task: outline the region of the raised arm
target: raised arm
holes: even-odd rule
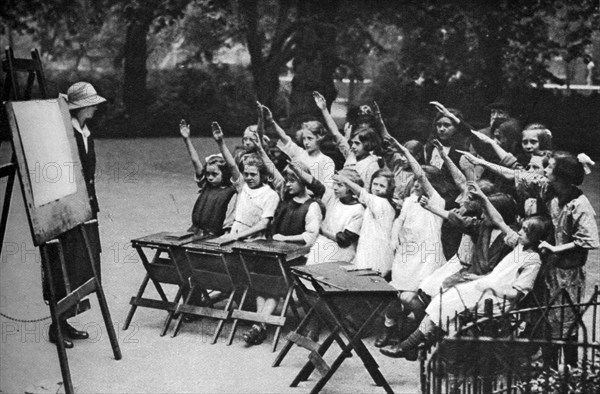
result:
[[[267,107],[261,104],[262,111],[264,115],[264,125],[273,127],[273,128],[284,145],[290,142],[292,140],[281,127],[277,123],[274,119],[271,110]]]
[[[422,187],[426,194],[430,197],[437,193],[436,191],[428,179],[424,171],[418,162],[410,152],[407,148],[400,144],[395,144],[396,147],[404,154],[411,169],[415,175],[415,178],[420,182]]]
[[[385,124],[383,120],[381,112],[379,106],[374,100],[373,104],[374,114],[377,121],[379,125],[381,138],[384,140],[391,138],[392,138],[391,134],[389,133]]]
[[[238,181],[241,175],[234,158],[225,143],[224,139],[224,135],[220,126],[217,122],[212,122],[212,130],[213,136],[218,146],[223,157],[227,164],[230,168],[232,175],[232,181]]]
[[[306,172],[296,166],[292,161],[288,161],[288,166],[305,185],[308,190],[312,191],[314,197],[319,199],[322,198],[325,193],[326,189],[325,185],[318,180],[308,172]]]
[[[504,222],[504,220],[501,215],[482,191],[479,186],[476,182],[469,182],[468,185],[469,191],[473,197],[478,199],[483,202],[483,206],[491,220],[498,228],[508,236],[515,232]]]
[[[313,97],[318,108],[320,109],[328,130],[332,134],[337,144],[346,139],[339,131],[337,125],[328,110],[325,98],[318,92],[314,90]]]
[[[491,163],[481,158],[479,158],[468,152],[460,150],[456,151],[463,154],[466,159],[473,164],[482,166],[499,175],[503,177],[508,180],[514,180],[516,172],[521,170],[512,169],[499,165]]]
[[[440,217],[446,221],[449,217],[449,212],[443,209],[441,209],[429,203],[429,198],[426,196],[421,196],[419,200],[420,205],[425,209]]]
[[[190,127],[183,118],[179,125],[180,133],[183,138],[194,168],[195,170],[197,179],[199,179],[203,176],[204,167],[194,146],[191,140],[190,135]]]
[[[451,159],[444,150],[442,145],[440,141],[436,139],[432,141],[433,144],[438,150],[452,177],[454,181],[461,193],[464,193],[467,189],[467,179],[463,173],[458,167]]]
[[[359,196],[361,192],[364,188],[353,182],[349,179],[341,174],[337,173],[333,177],[334,182],[340,183],[344,183],[352,192],[354,195]]]
[[[490,146],[498,157],[501,162],[508,154],[495,140],[482,133],[477,131],[471,130],[471,133],[482,143],[488,146]]]

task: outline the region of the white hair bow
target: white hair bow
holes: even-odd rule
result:
[[[590,166],[594,166],[596,164],[595,163],[589,156],[584,153],[581,153],[577,155],[577,157],[578,161],[583,165],[584,169],[586,175],[591,173],[591,169]]]

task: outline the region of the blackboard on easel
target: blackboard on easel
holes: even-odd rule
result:
[[[34,244],[39,247],[42,258],[42,270],[48,290],[48,303],[53,326],[57,328],[56,344],[65,393],[70,394],[74,393],[62,330],[59,323],[69,310],[80,303],[82,299],[92,293],[96,294],[115,359],[119,361],[122,357],[96,264],[98,258],[93,252],[89,236],[85,230],[86,222],[93,217],[67,104],[63,98],[47,100],[46,85],[38,50],[32,50],[32,59],[16,59],[11,48],[6,49],[6,58],[2,63],[2,68],[6,72],[3,99],[9,99],[0,115],[0,135],[11,135],[13,154],[10,163],[0,164],[0,178],[8,178],[0,223],[0,238],[3,242],[8,217],[13,186],[17,171],[21,182],[23,197]],[[82,264],[90,264],[93,275],[83,283],[78,283],[72,289],[68,281],[68,267],[79,269]],[[66,257],[65,250],[74,247],[66,241],[66,235],[75,233],[80,234],[85,253],[83,258]],[[25,94],[21,96],[16,76],[17,71],[29,73]],[[58,294],[57,285],[53,278],[59,265],[67,295]],[[43,100],[31,100],[31,93],[36,77]]]
[[[79,225],[92,218],[92,213],[70,117],[68,106],[63,97],[55,99],[22,101],[10,101],[5,104],[21,181],[23,188],[34,244],[38,246]]]

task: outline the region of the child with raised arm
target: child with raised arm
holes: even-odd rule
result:
[[[548,220],[538,216],[531,217],[524,221],[521,230],[517,233],[504,223],[501,216],[495,209],[491,203],[475,183],[470,183],[469,187],[475,197],[482,200],[487,214],[491,219],[506,235],[506,241],[515,248],[496,266],[492,272],[475,280],[452,287],[442,294],[434,297],[426,310],[426,315],[419,327],[408,338],[397,345],[381,349],[382,353],[388,356],[398,358],[402,357],[412,361],[416,360],[418,345],[437,331],[435,330],[450,328],[445,326],[446,321],[454,319],[456,314],[465,310],[476,310],[483,312],[484,298],[490,298],[493,303],[493,312],[497,313],[514,308],[519,300],[532,290],[541,265],[541,260],[537,250],[541,242],[551,230],[551,226]]]
[[[595,219],[595,211],[587,198],[578,187],[583,183],[587,166],[595,164],[585,154],[575,156],[569,152],[554,152],[545,171],[545,176],[522,176],[517,172],[515,179],[517,186],[522,185],[533,195],[537,195],[544,200],[555,228],[553,245],[547,242],[541,242],[540,249],[549,251],[548,259],[551,264],[545,279],[550,292],[551,297],[560,292],[568,294],[571,302],[578,303],[578,293],[584,294],[586,285],[584,266],[587,261],[589,250],[599,248],[598,230]],[[572,327],[576,322],[576,317],[570,308],[553,310],[549,315],[552,325],[554,338],[569,340],[576,335],[577,329]],[[569,364],[576,362],[576,354],[569,354],[564,357]],[[562,295],[559,299],[564,300]]]
[[[366,189],[353,182],[341,174],[337,176],[338,180],[343,183],[351,190],[353,194],[358,196],[358,201],[365,206],[364,214],[355,257],[352,262],[357,268],[377,270],[384,276],[390,272],[394,253],[390,245],[390,241],[392,225],[396,215],[395,209],[391,202],[394,185],[394,178],[393,173],[386,169],[382,169],[375,172],[370,189],[371,193],[367,192]]]
[[[241,174],[234,159],[224,141],[223,133],[218,123],[213,121],[212,126],[213,136],[231,172],[231,181],[238,194],[234,220],[229,234],[220,237],[221,242],[226,242],[245,238],[258,239],[265,238],[266,231],[273,217],[279,201],[279,195],[266,184],[268,174],[268,170],[263,162],[257,157],[248,157],[244,159],[244,172]]]
[[[344,164],[344,168],[354,168],[359,174],[365,185],[370,185],[374,173],[380,168],[377,156],[371,153],[379,150],[381,143],[378,133],[372,128],[364,126],[352,130],[349,140],[340,133],[334,120],[327,108],[325,98],[319,93],[315,91],[313,95],[316,104],[321,111],[326,124],[329,131],[333,136],[338,148],[346,159]]]
[[[391,283],[398,291],[398,302],[393,303],[386,309],[383,334],[376,342],[376,346],[381,347],[388,343],[392,336],[396,332],[399,319],[404,320],[409,315],[410,304],[416,296],[419,285],[422,280],[446,262],[442,251],[441,238],[441,231],[442,219],[419,205],[419,199],[424,196],[428,196],[431,204],[439,209],[443,209],[445,205],[444,201],[431,184],[423,170],[416,160],[404,146],[398,144],[398,148],[407,159],[415,175],[415,180],[411,194],[404,202],[400,215],[394,222],[392,232],[391,244],[396,253],[392,264]],[[420,320],[419,315],[414,318]]]
[[[312,175],[327,187],[332,188],[333,184],[332,176],[333,176],[335,169],[334,161],[328,156],[322,153],[320,147],[326,132],[324,127],[319,121],[312,121],[304,122],[300,131],[303,145],[303,148],[297,145],[274,120],[270,110],[266,106],[262,106],[265,119],[265,125],[272,127],[280,138],[276,146],[293,161],[301,162],[309,168]]]
[[[272,221],[269,227],[269,232],[275,241],[304,243],[310,247],[314,244],[318,236],[323,216],[319,204],[307,194],[310,187],[314,196],[321,196],[324,192],[324,186],[308,173],[308,168],[300,162],[289,163],[282,175],[273,164],[259,141],[258,135],[254,134],[252,141],[265,164],[272,179],[272,183],[281,196],[281,201],[276,210]],[[266,338],[266,324],[262,323],[253,325],[248,331],[243,334],[243,338],[248,345],[254,345],[262,343]],[[267,316],[273,313],[280,299],[257,294],[257,312]],[[303,257],[301,261],[291,262],[291,264],[303,264],[307,259]]]
[[[202,163],[192,143],[190,136],[190,127],[183,119],[180,123],[180,133],[183,138],[195,170],[195,178],[199,188],[199,194],[192,211],[192,226],[187,230],[199,235],[210,234],[219,236],[223,234],[225,229],[231,229],[237,198],[236,190],[231,183],[231,173],[229,167],[221,155],[211,155],[206,158],[206,166]]]
[[[356,247],[363,219],[364,207],[359,203],[358,198],[349,188],[334,175],[334,182],[333,193],[329,192],[324,195],[323,202],[326,208],[326,215],[321,227],[319,235],[309,254],[307,264],[313,264],[342,261],[349,262],[353,260],[356,252]],[[354,169],[343,169],[340,174],[354,183],[362,187],[363,183],[359,174]]]

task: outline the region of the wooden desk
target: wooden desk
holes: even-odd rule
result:
[[[276,298],[283,297],[284,302],[279,316],[273,315],[266,316],[255,312],[243,311],[243,303],[232,313],[233,323],[229,340],[229,344],[233,339],[238,319],[277,326],[272,348],[275,352],[282,328],[285,324],[288,308],[291,304],[293,312],[298,316],[295,306],[291,301],[294,288],[294,282],[289,270],[292,266],[305,264],[305,255],[310,251],[310,247],[304,244],[266,240],[258,240],[251,242],[236,242],[231,248],[238,253],[247,277],[248,289],[258,294]]]
[[[181,246],[195,239],[192,235],[180,239],[172,237],[169,232],[161,232],[132,240],[132,245],[136,250],[146,271],[146,275],[140,286],[136,296],[132,297],[130,301],[131,307],[127,316],[123,329],[127,329],[138,306],[169,311],[161,335],[162,337],[166,334],[182,294],[187,293],[189,288],[188,279],[189,273],[182,270],[186,258]],[[143,294],[149,281],[153,283],[160,296],[161,300],[143,298]],[[165,294],[161,284],[178,285],[178,291],[173,301],[169,301]],[[154,257],[150,261],[143,250],[154,250]],[[161,255],[165,253],[166,257]]]
[[[361,360],[377,386],[382,386],[387,393],[393,393],[391,388],[379,370],[378,364],[360,338],[368,327],[390,302],[397,297],[397,290],[375,273],[364,270],[347,272],[343,267],[348,263],[327,263],[307,266],[292,267],[291,271],[300,291],[308,292],[307,282],[311,284],[318,295],[318,302],[323,308],[314,305],[311,312],[321,315],[323,309],[327,311],[329,316],[318,316],[323,320],[333,320],[333,327],[331,332],[320,345],[301,335],[301,328],[305,325],[310,313],[305,318],[296,331],[290,334],[289,341],[282,351],[284,355],[295,342],[311,350],[308,361],[292,382],[291,386],[296,387],[299,382],[307,380],[316,367],[322,376],[310,392],[318,393],[337,370],[342,363],[354,350]],[[336,304],[339,300],[353,302],[365,301],[372,305],[371,313],[355,331]],[[338,332],[343,333],[349,341],[347,345],[343,346],[342,351],[329,367],[325,362],[323,356],[336,338]]]
[[[216,343],[226,320],[230,318],[233,305],[234,297],[242,290],[242,297],[240,302],[244,303],[247,293],[247,282],[237,253],[232,248],[236,243],[221,245],[210,239],[202,239],[185,244],[183,248],[186,258],[184,263],[186,272],[189,272],[189,279],[190,291],[186,296],[182,304],[177,307],[179,317],[172,336],[176,336],[182,323],[183,316],[187,314],[218,319],[219,322],[213,336],[212,344]],[[206,290],[216,290],[227,295],[227,301],[224,308],[215,307],[216,300],[210,298]],[[206,301],[206,305],[190,305],[190,298],[195,291],[202,291]]]

